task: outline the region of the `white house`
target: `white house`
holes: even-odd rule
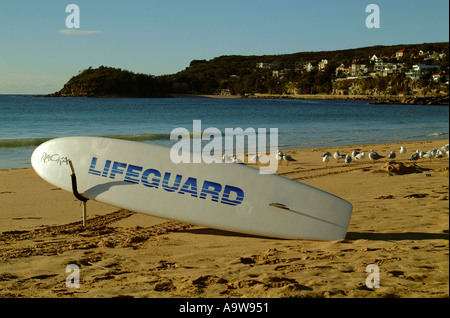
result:
[[[414,64],[416,65],[413,65],[409,72],[405,74],[407,78],[416,79],[420,78],[427,74],[430,74],[439,70],[440,70],[440,66],[436,65]]]
[[[324,70],[328,64],[328,60],[327,59],[323,59],[318,63],[318,67],[319,71]]]

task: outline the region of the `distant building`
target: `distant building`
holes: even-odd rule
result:
[[[353,61],[352,65],[351,66],[351,75],[355,77],[361,76],[369,72],[369,68],[367,64],[363,62],[359,61]]]
[[[324,70],[325,70],[325,69],[328,64],[328,60],[327,59],[323,59],[318,63],[318,67],[319,71]]]
[[[343,63],[338,67],[336,68],[335,73],[337,77],[345,75],[345,76],[351,73],[351,66],[347,66]]]
[[[413,65],[409,72],[405,74],[407,78],[416,79],[422,78],[426,75],[431,74],[440,70],[440,66],[434,65],[417,64]]]
[[[263,69],[269,69],[269,63],[265,63],[261,62],[256,64],[256,68]]]
[[[398,58],[402,58],[404,56],[406,49],[404,48],[400,50],[395,53],[395,57]]]
[[[374,54],[369,60],[373,63],[377,62],[379,58],[378,59],[377,55]]]
[[[318,66],[319,62],[317,60],[314,60],[310,61],[310,62],[306,64],[305,69],[308,73],[309,72],[318,68]]]

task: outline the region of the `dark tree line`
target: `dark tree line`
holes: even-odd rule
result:
[[[282,94],[294,91],[301,94],[331,93],[333,89],[333,82],[336,77],[335,70],[342,63],[349,64],[354,60],[366,59],[373,54],[381,55],[390,55],[397,50],[405,48],[411,52],[420,50],[427,51],[434,50],[446,53],[447,58],[441,62],[443,68],[448,67],[448,43],[434,43],[430,44],[385,46],[378,46],[347,50],[316,52],[309,52],[281,55],[259,56],[222,56],[209,60],[193,60],[186,69],[174,74],[161,76],[155,76],[135,73],[121,69],[102,66],[98,68],[88,68],[70,79],[63,89],[50,96],[97,96],[120,97],[160,97],[178,93],[217,94],[226,89],[232,94],[240,95],[260,93]],[[320,71],[316,69],[306,71],[298,66],[298,62],[327,59],[329,64]],[[256,63],[270,63],[271,67],[258,68]],[[403,61],[414,62],[408,55]],[[368,82],[367,85],[377,85],[382,83]]]

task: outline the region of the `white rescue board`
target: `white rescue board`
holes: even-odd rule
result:
[[[293,180],[272,174],[260,174],[257,169],[234,163],[173,163],[170,158],[170,149],[144,143],[97,137],[64,137],[50,140],[40,145],[32,154],[31,163],[38,175],[48,182],[67,191],[72,192],[71,168],[69,162],[73,164],[76,175],[77,190],[83,197],[137,212],[223,230],[273,237],[298,239],[337,240],[345,238],[352,211],[352,204],[331,194]]]

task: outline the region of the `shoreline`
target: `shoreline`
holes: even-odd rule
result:
[[[367,101],[371,104],[399,104],[414,105],[447,106],[449,105],[449,95],[426,96],[422,96],[404,95],[406,96],[390,95],[377,96],[371,95],[345,95],[323,94],[317,94],[313,95],[307,94],[299,94],[295,95],[287,94],[266,94],[240,95],[225,95],[203,94],[171,94],[172,97],[177,98],[213,98],[234,99],[238,98],[259,99],[281,99],[304,100],[342,100]]]
[[[281,161],[276,174],[329,192],[352,203],[353,211],[346,239],[337,241],[282,240],[228,232],[159,218],[144,214],[132,212],[93,201],[88,202],[87,229],[81,227],[81,206],[71,193],[59,189],[41,179],[31,168],[0,170],[0,202],[2,209],[0,220],[0,297],[78,298],[117,297],[221,298],[238,297],[265,298],[293,297],[334,298],[448,298],[449,278],[449,265],[448,261],[449,237],[448,205],[449,199],[449,158],[411,162],[407,159],[417,148],[426,151],[448,144],[448,139],[403,142],[299,149],[285,151],[297,160],[287,165]],[[396,162],[415,167],[411,173],[401,174],[387,170],[389,160],[346,164],[332,158],[326,167],[321,159],[323,151],[349,153],[354,150],[367,151],[371,149],[385,156],[392,150],[397,150]],[[77,264],[80,268],[81,282],[79,290],[65,286],[67,264]],[[366,286],[366,267],[371,264],[378,265],[380,272],[380,288],[373,289]],[[398,153],[399,145],[404,145],[409,152],[403,156]]]
[[[295,94],[257,94],[235,95],[203,94],[168,94],[164,96],[156,97],[134,97],[130,96],[126,97],[116,96],[58,96],[50,94],[44,95],[31,94],[37,97],[46,97],[83,98],[111,98],[115,99],[120,98],[207,98],[230,99],[238,99],[242,98],[253,99],[281,99],[304,100],[340,100],[363,101],[367,101],[371,104],[389,104],[412,105],[445,106],[449,106],[449,95],[418,96],[412,95],[399,96],[397,95],[384,95],[380,96],[370,95],[346,95],[324,94]]]

